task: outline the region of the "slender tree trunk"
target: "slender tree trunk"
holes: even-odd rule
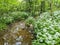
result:
[[[50,14],[52,17],[53,13],[53,1],[51,0],[50,3]]]
[[[45,12],[45,1],[43,0],[41,2],[41,13],[44,12]]]
[[[33,14],[31,12],[32,8],[32,1],[30,0],[26,0],[26,3],[27,9],[26,9],[30,16],[31,15]]]

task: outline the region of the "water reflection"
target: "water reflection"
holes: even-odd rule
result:
[[[16,45],[21,45],[21,42],[16,42]]]
[[[21,42],[14,42],[16,43],[11,45],[22,45],[21,44]],[[5,42],[4,45],[10,45],[8,42]]]
[[[8,45],[8,42],[4,42],[4,45]]]

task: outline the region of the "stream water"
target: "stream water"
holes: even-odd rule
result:
[[[0,40],[0,45],[33,45],[31,44],[33,36],[32,35],[29,30],[24,29],[26,28],[25,23],[21,22],[17,22],[19,23],[15,23],[11,25],[9,31],[3,35],[3,36]]]

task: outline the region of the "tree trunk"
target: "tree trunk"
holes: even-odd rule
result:
[[[45,0],[41,1],[41,13],[44,12],[45,12],[45,1],[43,1]]]

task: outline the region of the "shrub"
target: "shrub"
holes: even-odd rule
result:
[[[28,17],[25,22],[26,22],[26,26],[27,25],[33,24],[34,26],[35,22],[35,19],[32,17]]]
[[[43,15],[39,15],[41,16],[37,18],[35,24],[34,28],[36,29],[34,29],[37,34],[37,40],[35,40],[31,43],[34,45],[59,45],[60,43],[60,15],[59,14],[57,15],[53,14],[55,15],[51,16],[47,14],[44,13]]]
[[[5,23],[7,24],[12,23],[13,19],[14,21],[13,17],[9,16],[7,13],[6,15],[2,15],[0,18],[0,22]]]
[[[0,32],[2,30],[6,30],[7,29],[7,25],[4,23],[0,23]]]
[[[28,13],[24,12],[13,12],[9,15],[11,16],[15,19],[13,20],[23,20],[27,18],[28,18]]]

